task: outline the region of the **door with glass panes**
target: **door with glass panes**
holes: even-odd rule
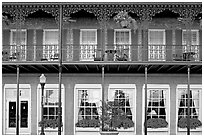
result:
[[[16,134],[16,116],[17,104],[16,100],[17,96],[17,89],[15,88],[5,88],[5,125],[5,134]],[[19,134],[30,134],[30,97],[30,89],[28,88],[20,88],[19,91]]]

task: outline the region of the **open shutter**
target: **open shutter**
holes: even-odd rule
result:
[[[36,61],[41,61],[41,60],[43,57],[43,30],[36,30],[36,45],[37,43],[36,48]]]
[[[78,29],[73,29],[73,51],[74,49],[73,54],[73,60],[75,61],[79,61],[80,51],[80,30]]]

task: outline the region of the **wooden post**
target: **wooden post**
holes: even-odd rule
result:
[[[58,135],[61,135],[61,127],[62,123],[61,116],[62,111],[61,106],[61,85],[62,75],[61,77],[62,69],[62,25],[63,21],[62,23],[63,20],[62,5],[60,5],[59,21],[59,85],[58,100]]]
[[[104,64],[102,67],[102,119],[104,118],[104,109],[105,99],[105,95],[104,91],[105,93],[104,86]],[[102,132],[104,129],[104,120],[102,120],[102,128]]]
[[[17,107],[16,108],[16,118],[17,116],[16,121],[16,135],[19,135],[19,65],[17,65],[17,92],[16,96],[17,94],[17,99],[16,103]]]
[[[144,132],[146,136],[147,134],[147,64],[145,67],[145,122],[144,120],[145,127]]]
[[[187,116],[187,135],[190,135],[190,65],[188,65],[188,71],[187,69],[188,73],[188,87],[187,88],[188,92],[187,95],[188,93],[188,98],[186,99],[188,99],[187,103],[188,101],[187,106],[187,113],[188,111]]]

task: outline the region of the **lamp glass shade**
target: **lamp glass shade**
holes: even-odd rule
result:
[[[46,83],[46,78],[44,74],[41,74],[40,79],[40,83]]]

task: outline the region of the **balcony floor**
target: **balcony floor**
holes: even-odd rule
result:
[[[105,67],[105,73],[144,73],[145,64],[146,65],[148,65],[148,73],[158,73],[179,74],[184,73],[182,74],[187,74],[187,66],[191,64],[191,74],[202,74],[202,62],[143,62],[103,62],[99,61],[97,62],[63,62],[62,69],[62,73],[101,73],[103,64]],[[15,74],[17,71],[17,63],[20,67],[20,73],[58,73],[58,62],[45,62],[39,61],[41,62],[3,62],[2,65],[2,73],[11,73]]]

